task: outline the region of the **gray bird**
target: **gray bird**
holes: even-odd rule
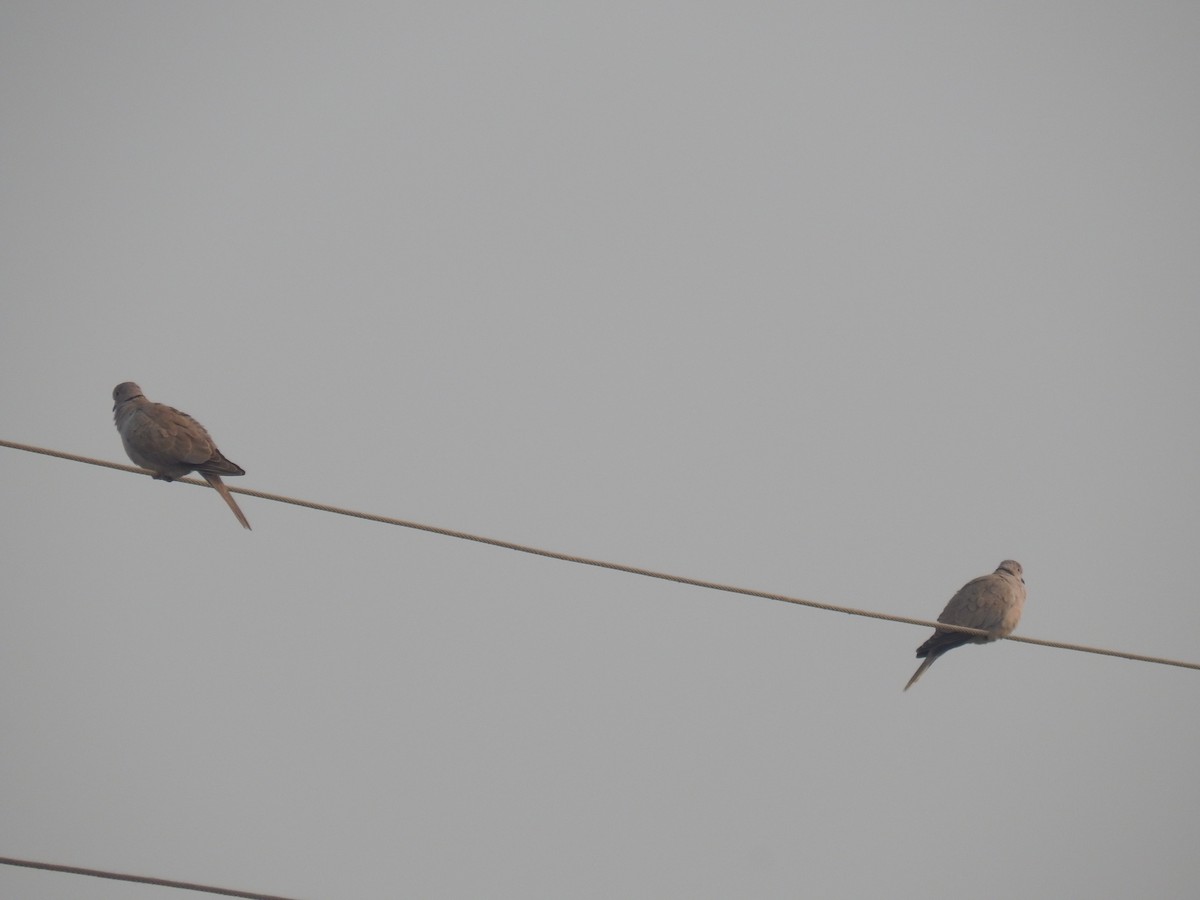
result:
[[[939,629],[916,650],[916,657],[924,659],[903,690],[910,688],[938,657],[950,650],[968,643],[988,643],[1011,634],[1019,621],[1027,595],[1022,566],[1016,560],[1004,560],[992,574],[975,578],[964,586],[954,595],[938,618],[939,622],[990,631],[990,636],[979,636]]]
[[[124,382],[113,388],[114,420],[127,454],[134,464],[153,471],[153,478],[170,482],[192,471],[198,472],[222,497],[245,528],[250,529],[250,525],[221,479],[221,475],[238,476],[246,474],[244,470],[223,456],[204,427],[189,415],[166,405],[149,401],[135,382]]]

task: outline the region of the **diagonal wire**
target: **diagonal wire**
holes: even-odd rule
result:
[[[82,875],[134,883],[140,883],[251,900],[296,900],[294,898],[223,888],[207,885],[172,880],[154,877],[125,874],[73,866],[69,866],[4,857],[0,857],[0,864],[71,874]]]
[[[988,637],[988,631],[928,620],[804,599],[784,594],[758,590],[571,554],[412,521],[354,510],[256,490],[228,485],[230,492],[330,513],[412,529],[571,563],[585,565],[712,590],[771,600],[855,616]],[[1029,644],[1196,670],[1200,670],[1200,663],[1092,646],[1013,635],[1002,639]],[[8,441],[0,439],[1,446],[143,475],[154,474],[146,469]],[[198,478],[186,477],[175,480],[200,487],[210,486]]]

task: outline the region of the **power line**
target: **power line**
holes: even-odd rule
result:
[[[296,900],[294,898],[222,888],[213,886],[146,876],[140,876],[79,867],[62,865],[4,857],[0,857],[0,864],[22,867],[136,883],[140,883],[251,900]]]
[[[988,631],[910,617],[804,599],[784,594],[747,588],[551,550],[451,529],[245,488],[228,485],[230,491],[248,496],[440,535],[571,563],[585,565],[712,590],[771,600],[855,616],[983,636],[988,636]],[[1199,663],[1078,644],[1040,639],[1017,635],[1010,635],[1002,639],[1047,647],[1196,670],[1200,670]],[[137,467],[8,441],[0,439],[0,446],[143,475],[153,475],[150,471]],[[198,478],[185,477],[177,481],[200,487],[210,486]]]

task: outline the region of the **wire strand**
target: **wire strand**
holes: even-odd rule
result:
[[[54,864],[6,857],[0,857],[0,864],[71,874],[82,875],[113,880],[146,884],[251,900],[296,900],[293,898],[224,888],[208,885],[172,880],[148,876],[140,876],[87,868]]]
[[[984,630],[893,614],[804,599],[780,593],[763,591],[546,549],[457,530],[245,488],[227,485],[231,492],[248,496],[425,532],[576,564],[584,565],[706,589],[776,601],[849,615],[981,636],[990,634]],[[1010,635],[1002,639],[1046,647],[1106,656],[1200,671],[1200,663],[1098,647],[1015,635]],[[148,476],[154,473],[138,467],[7,441],[0,438],[0,446]],[[176,480],[199,487],[210,487],[205,481],[192,477],[184,477]]]

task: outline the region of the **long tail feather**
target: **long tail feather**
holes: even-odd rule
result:
[[[219,475],[207,473],[201,473],[205,479],[222,497],[229,506],[243,527],[250,531],[251,526],[225,485]]]
[[[915,684],[924,673],[927,668],[931,666],[938,656],[936,655],[931,655],[924,659],[918,668],[905,686],[903,690],[906,691],[914,684]]]

